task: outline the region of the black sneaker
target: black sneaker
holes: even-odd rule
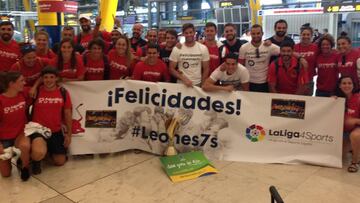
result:
[[[28,180],[30,176],[29,169],[26,167],[25,167],[21,169],[21,178],[23,181],[27,181]]]
[[[42,172],[41,167],[41,161],[32,161],[32,173],[35,175],[37,175],[41,173]]]

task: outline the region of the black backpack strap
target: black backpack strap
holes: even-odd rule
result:
[[[82,57],[83,61],[83,65],[86,66],[87,64],[87,55],[86,57],[87,54],[86,53],[82,55],[84,56]]]
[[[224,51],[225,47],[224,43],[223,45],[222,45],[218,48],[219,52],[220,63],[221,65],[224,61],[225,55],[224,57],[222,52]]]
[[[297,61],[297,64],[295,68],[297,75],[298,77],[300,72],[301,67],[300,62],[300,57]],[[279,58],[276,58],[274,61],[275,65],[275,69],[276,75],[278,75],[279,67]]]
[[[77,38],[77,44],[80,44],[81,40],[81,36],[82,38],[81,33],[78,33]]]
[[[144,46],[141,47],[142,53],[142,57],[145,57],[146,55],[146,47]]]
[[[63,99],[63,103],[65,104],[67,97],[67,91],[64,87],[60,87],[59,89],[62,97]]]
[[[39,93],[40,87],[39,85],[37,88],[37,89],[35,97],[29,106],[27,110],[27,116],[26,114],[28,121],[32,121],[34,109],[35,104],[38,99],[40,92]]]
[[[29,107],[27,111],[27,115],[28,121],[31,121],[33,117],[34,107],[37,100],[39,96],[40,92],[39,93],[40,87],[37,88],[37,92],[36,96],[33,101],[31,105],[29,105]],[[67,98],[67,90],[63,87],[58,88],[60,89],[61,97],[62,95],[64,106]]]
[[[297,65],[295,69],[298,75],[299,75],[301,67],[300,61],[301,57],[300,56],[297,60]]]
[[[110,78],[110,66],[109,61],[105,54],[103,54],[104,70],[104,78],[102,79],[107,80],[111,79]]]

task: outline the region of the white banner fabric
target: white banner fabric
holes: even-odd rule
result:
[[[166,126],[174,118],[178,118],[179,126],[175,131],[176,135],[174,139],[175,147],[179,152],[185,152],[193,150],[201,150],[211,159],[266,163],[281,163],[294,164],[303,163],[333,167],[342,167],[342,151],[344,103],[344,98],[325,98],[278,94],[246,92],[226,92],[208,93],[197,87],[189,88],[181,84],[161,83],[152,83],[129,80],[118,80],[116,81],[103,81],[71,82],[63,85],[70,93],[73,106],[73,137],[69,152],[74,155],[81,154],[109,153],[133,149],[138,149],[153,153],[162,155],[169,143]]]

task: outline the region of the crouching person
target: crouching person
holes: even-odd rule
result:
[[[16,148],[20,149],[21,154],[20,158],[22,163],[19,167],[21,171],[21,179],[24,181],[28,180],[30,176],[29,171],[29,159],[30,143],[29,139],[24,136],[24,128],[26,121],[26,107],[29,102],[27,102],[27,98],[23,92],[25,81],[24,77],[18,72],[0,72],[0,143],[0,172],[2,177],[10,177],[12,168],[11,161],[14,151],[19,156],[19,152]]]
[[[51,130],[51,137],[47,138],[46,130],[36,132],[30,135],[32,142],[31,149],[32,169],[33,174],[37,174],[41,173],[41,161],[48,152],[55,166],[60,166],[64,165],[67,159],[66,154],[71,141],[72,111],[72,106],[69,94],[63,87],[59,87],[57,83],[59,79],[59,74],[58,70],[52,67],[46,67],[41,72],[41,77],[43,81],[43,85],[39,87],[38,94],[33,104],[33,107],[31,115],[33,123],[40,125]],[[63,121],[66,127],[66,133],[62,133],[62,127]],[[29,126],[27,125],[25,129],[25,134],[31,127],[36,128],[36,126]]]
[[[204,84],[202,86],[203,91],[217,91],[221,90],[230,92],[238,90],[249,91],[249,81],[250,77],[249,72],[245,67],[238,62],[238,54],[230,53],[225,56],[225,62],[212,72],[210,76],[206,79]]]

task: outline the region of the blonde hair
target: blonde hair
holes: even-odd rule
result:
[[[44,31],[40,30],[42,31],[37,31],[34,36],[36,40],[40,35],[44,35],[47,39],[48,41],[49,39],[49,34],[45,31]]]
[[[132,60],[133,62],[134,57],[131,51],[131,47],[130,40],[125,36],[124,35],[120,35],[120,36],[117,40],[115,45],[117,44],[120,39],[121,39],[125,40],[127,47],[125,53],[127,59],[128,59],[126,63],[127,63],[127,67],[131,68],[130,67]]]
[[[40,30],[41,31],[37,31],[34,36],[34,37],[36,43],[36,39],[40,36],[41,36],[41,35],[46,37],[48,44],[47,45],[47,49],[49,49],[49,35],[46,31]]]

